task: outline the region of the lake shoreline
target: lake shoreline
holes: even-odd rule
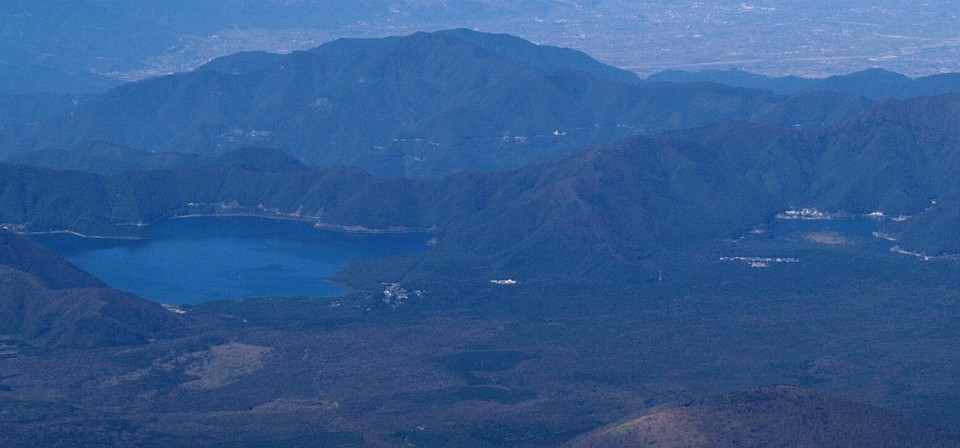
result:
[[[86,234],[71,230],[36,231],[21,231],[10,229],[6,229],[18,235],[25,236],[50,235],[69,235],[81,238],[103,240],[113,240],[136,241],[149,239],[147,237],[135,236],[103,235],[98,235]]]
[[[208,213],[196,214],[177,215],[161,218],[148,223],[132,225],[138,228],[145,229],[165,220],[174,220],[194,218],[259,218],[268,220],[313,223],[313,227],[320,230],[346,234],[404,234],[423,233],[430,234],[430,230],[410,228],[401,226],[386,228],[370,228],[360,225],[348,225],[319,222],[317,217],[300,217],[284,215],[275,216],[252,213],[234,213],[230,214]],[[22,236],[66,234],[82,238],[112,240],[148,240],[150,236],[129,236],[102,234],[94,234],[84,233],[69,229],[42,231],[30,231],[18,230],[14,224],[3,228]],[[124,225],[117,225],[118,229]]]

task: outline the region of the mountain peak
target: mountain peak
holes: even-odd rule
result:
[[[562,69],[571,69],[587,72],[599,78],[614,82],[631,83],[639,82],[639,78],[633,73],[601,63],[584,53],[573,49],[539,45],[515,36],[507,34],[494,34],[481,32],[464,28],[459,28],[436,32],[440,34],[454,37],[462,41],[472,43],[501,56],[533,67],[540,71],[549,74]]]

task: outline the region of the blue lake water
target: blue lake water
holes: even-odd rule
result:
[[[327,279],[344,266],[354,261],[426,251],[427,234],[352,234],[320,230],[305,222],[273,220],[253,217],[196,217],[163,221],[148,227],[150,238],[142,240],[91,239],[62,234],[33,236],[36,240],[71,262],[103,280],[114,288],[131,292],[154,301],[173,304],[196,303],[209,300],[275,296],[297,296],[328,297],[343,293],[342,289]]]
[[[835,244],[849,245],[853,244],[878,250],[888,252],[893,245],[890,241],[875,236],[873,232],[882,232],[885,228],[886,221],[865,217],[854,217],[850,218],[816,220],[796,219],[778,219],[768,229],[770,235],[778,240],[796,239],[805,236],[812,241],[816,241],[815,235],[835,236],[835,238],[822,239],[819,241],[831,241]]]

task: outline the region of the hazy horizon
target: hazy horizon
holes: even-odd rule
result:
[[[9,1],[7,12],[0,12],[0,29],[6,45],[0,45],[0,65],[33,65],[91,72],[127,81],[168,73],[191,70],[214,58],[242,51],[287,52],[312,48],[341,37],[380,37],[463,27],[485,32],[508,33],[537,43],[579,49],[601,61],[645,76],[664,70],[740,69],[770,76],[822,77],[881,67],[913,77],[960,71],[960,4],[945,1],[918,3],[895,0],[877,2],[812,0],[796,2],[782,0],[697,2],[659,0],[641,3],[621,1],[498,1],[458,2],[391,0],[360,2],[345,8],[328,1],[253,2],[242,0],[226,2],[167,2],[147,5],[115,0],[88,0],[67,5]]]

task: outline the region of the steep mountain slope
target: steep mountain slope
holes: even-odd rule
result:
[[[110,218],[107,192],[100,176],[87,173],[68,171],[56,171],[34,167],[1,165],[0,170],[0,204],[4,210],[0,222],[12,225],[13,228],[40,231],[74,230],[92,233],[105,232],[109,234],[114,222]],[[69,222],[74,224],[65,226]]]
[[[960,447],[960,442],[887,410],[799,388],[787,386],[777,386],[729,394],[687,405],[658,410],[641,417],[594,431],[564,445],[566,448],[589,447],[634,447],[639,446],[688,447],[776,446],[785,448],[870,446],[875,447]]]
[[[55,289],[88,288],[106,288],[105,284],[91,275],[73,266],[51,253],[40,245],[28,239],[14,235],[8,231],[0,231],[0,264],[10,269],[22,272],[31,276],[39,283],[48,288]]]
[[[579,52],[537,45],[507,36],[456,30],[380,39],[340,39],[312,50],[277,57],[258,53],[238,54],[191,73],[168,76],[125,85],[76,106],[55,119],[5,130],[1,151],[7,153],[49,148],[68,149],[96,139],[146,151],[176,151],[212,155],[245,146],[277,147],[308,163],[324,166],[355,165],[379,175],[426,177],[465,170],[487,170],[518,166],[542,158],[554,158],[588,144],[608,142],[637,133],[700,126],[722,118],[789,125],[811,126],[848,119],[868,105],[867,99],[839,94],[780,96],[768,92],[711,85],[637,84],[628,73],[598,63]]]
[[[132,295],[111,289],[97,279],[53,255],[39,244],[4,230],[0,230],[0,334],[4,339],[22,341],[49,348],[73,347],[77,348],[144,343],[178,326],[179,319],[161,306]]]
[[[891,101],[870,110],[848,124],[827,135],[818,168],[824,178],[811,186],[813,196],[821,198],[824,207],[836,209],[844,202],[843,208],[855,212],[870,212],[869,208],[874,207],[888,214],[911,214],[926,209],[935,198],[956,195],[958,186],[956,168],[960,162],[960,95],[945,95],[937,97],[927,97],[906,101]],[[848,167],[860,167],[853,171]]]
[[[775,214],[782,200],[752,181],[735,175],[733,166],[725,164],[712,148],[684,140],[668,141],[651,138],[636,138],[621,143],[591,148],[554,163],[537,165],[505,174],[490,186],[474,188],[487,192],[486,199],[476,211],[466,211],[438,233],[436,256],[446,257],[452,265],[461,253],[472,253],[499,275],[532,278],[580,278],[609,279],[611,275],[632,276],[650,269],[644,264],[649,258],[686,247],[699,241],[730,237]],[[451,200],[446,203],[468,203],[481,195],[468,193],[461,201]]]

